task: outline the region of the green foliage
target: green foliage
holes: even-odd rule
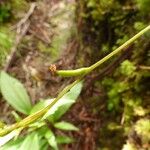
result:
[[[71,138],[66,136],[57,136],[56,139],[58,144],[67,144],[75,142],[73,141],[75,140]]]
[[[121,93],[122,93],[130,88],[129,87],[129,86],[127,82],[122,82],[124,81],[120,82],[116,82],[109,78],[105,78],[102,83],[103,83],[104,86],[107,86],[108,90],[107,92],[108,94],[108,102],[107,107],[109,111],[111,111],[118,110],[119,108],[119,106],[121,98]]]
[[[22,138],[17,137],[14,141],[10,140],[12,139],[16,136],[17,136],[19,132],[22,129],[15,130],[5,136],[0,138],[0,145],[4,145],[0,150],[13,149],[20,149],[22,150],[34,148],[38,150],[48,149],[48,144],[50,145],[52,149],[57,150],[58,150],[58,145],[56,144],[61,144],[70,143],[74,141],[72,138],[65,136],[57,136],[51,129],[47,128],[47,124],[45,123],[45,119],[48,120],[48,124],[49,124],[55,128],[60,130],[71,131],[78,131],[78,128],[76,127],[72,124],[64,121],[59,122],[55,122],[61,118],[61,117],[70,107],[75,102],[81,91],[82,87],[82,82],[80,82],[70,89],[70,91],[63,96],[47,113],[44,117],[40,119],[36,122],[31,124],[30,126],[29,133],[25,136]],[[28,115],[28,114],[32,114],[44,108],[51,103],[54,99],[44,100],[42,100],[36,104],[36,105],[31,108],[30,100],[28,95],[23,85],[16,79],[12,77],[6,73],[2,71],[1,74],[0,78],[0,82],[1,92],[7,102],[16,109],[16,110]],[[1,129],[2,131],[3,129],[3,125]],[[15,115],[16,117],[16,112]],[[17,117],[18,119],[18,114]]]
[[[12,140],[6,144],[4,146],[0,147],[0,150],[14,150],[18,149],[23,141],[23,140],[21,137],[20,139],[14,140]]]
[[[12,139],[16,136],[17,136],[20,131],[19,130],[15,130],[11,132],[3,137],[0,137],[0,147],[4,145],[6,143]]]
[[[149,76],[146,72],[148,71],[142,71],[137,69],[135,62],[136,61],[124,60],[126,61],[122,62],[115,72],[111,78],[106,77],[102,82],[103,85],[106,89],[107,97],[108,95],[107,106],[108,110],[112,112],[115,112],[116,116],[114,117],[120,116],[118,115],[121,111],[122,115],[122,119],[123,127],[119,125],[116,120],[115,127],[113,127],[113,130],[109,128],[107,132],[113,132],[114,129],[117,133],[117,131],[124,130],[124,135],[129,135],[134,129],[142,141],[143,145],[147,145],[147,142],[149,138],[148,136],[149,134],[149,120],[145,119],[139,119],[139,121],[134,125],[136,126],[132,126],[133,123],[135,118],[140,117],[138,118],[143,117],[147,115],[148,113],[147,107],[146,109],[144,105],[147,105],[148,98],[146,101],[143,96],[144,92],[146,96],[146,90],[142,90],[142,87],[144,87],[143,83],[143,79],[149,77]],[[129,142],[127,139],[127,143],[123,146],[123,150],[127,150],[129,149],[134,150],[138,150],[139,148],[133,143],[135,142]],[[108,126],[111,126],[112,121],[109,121]],[[121,138],[116,136],[114,140],[118,138]],[[113,119],[113,123],[114,121],[116,119]]]
[[[125,138],[130,137],[126,144],[124,146],[123,150],[137,150],[141,148],[137,148],[134,144],[138,141],[134,140],[135,136],[131,137],[130,136],[129,130],[134,130],[132,124],[135,124],[135,120],[140,120],[141,117],[145,117],[148,115],[149,103],[149,69],[140,69],[140,65],[147,66],[144,68],[149,68],[149,42],[146,40],[149,39],[149,32],[127,50],[125,56],[119,56],[120,60],[124,57],[128,57],[128,60],[123,61],[119,67],[112,66],[106,70],[107,77],[106,77],[100,81],[96,81],[97,85],[95,90],[99,90],[103,93],[104,88],[104,95],[107,95],[107,99],[102,96],[98,95],[98,99],[102,105],[105,105],[108,111],[100,112],[105,119],[104,124],[112,128],[105,129],[101,129],[99,141],[100,141],[101,147],[100,149],[110,149],[115,150],[121,148]],[[83,38],[83,43],[88,46],[88,50],[86,51],[89,55],[90,62],[103,57],[111,51],[115,49],[130,38],[134,34],[142,29],[149,24],[150,0],[137,0],[133,1],[127,0],[112,0],[108,1],[90,0],[80,2],[79,4],[81,12],[79,16],[82,16],[82,25],[80,31],[82,31],[81,35]],[[144,134],[139,137],[143,140]],[[115,122],[115,127],[110,125]],[[141,127],[141,131],[142,129],[147,132],[147,130]],[[120,141],[120,144],[116,144],[118,140]],[[85,60],[85,65],[88,62]],[[107,67],[104,64],[103,68]],[[109,64],[112,62],[110,60]],[[104,134],[104,137],[101,135]],[[107,141],[104,139],[108,139]]]
[[[141,139],[141,143],[147,147],[144,148],[137,146],[137,144],[133,142],[130,140],[130,141],[128,140],[125,145],[124,145],[122,150],[136,150],[140,149],[147,150],[149,144],[150,138],[150,120],[145,118],[146,119],[139,119],[134,126],[132,126],[131,132],[133,132],[134,129],[134,133],[135,131],[137,135],[135,136],[137,136]]]
[[[54,122],[58,120],[66,111],[67,113],[67,111],[76,100],[80,93],[82,88],[82,82],[80,82],[77,84],[66,94],[50,109],[44,116],[43,118],[47,118],[48,116],[49,121]]]
[[[136,68],[133,63],[128,60],[126,60],[121,64],[120,71],[123,75],[129,76],[133,75],[135,74],[133,74],[136,69]]]
[[[41,149],[40,148],[40,143],[41,145],[40,140],[38,134],[35,132],[28,134],[26,137],[13,140],[7,143],[7,144],[0,148],[0,150],[15,150],[17,149],[22,150],[26,150],[26,149],[30,150],[34,148],[37,150]]]
[[[20,12],[26,10],[24,9],[28,9],[28,6],[27,8],[28,4],[26,0],[11,0],[10,3],[12,7],[11,11],[14,12],[14,13],[19,11]]]
[[[54,124],[54,127],[62,130],[65,130],[70,131],[68,130],[73,131],[78,131],[79,129],[73,125],[67,122],[61,121],[63,122],[58,122]]]
[[[33,106],[30,112],[30,114],[34,114],[36,112],[49,105],[50,103],[53,99],[49,99],[51,100],[41,100],[36,104]]]
[[[28,150],[26,149],[31,150],[33,149],[33,148],[37,150],[41,149],[40,148],[40,143],[38,135],[36,132],[34,132],[32,133],[27,135],[23,141],[22,142],[20,146],[19,148],[18,146],[18,149],[23,150]]]
[[[11,9],[9,8],[11,8],[9,3],[1,3],[0,6],[0,23],[2,23],[9,19],[10,15],[11,15],[10,12]]]
[[[113,7],[114,3],[114,0],[107,0],[109,1],[104,0],[98,1],[100,0],[88,0],[87,4],[87,8],[91,9],[90,14],[95,21],[103,19],[104,15],[105,14],[109,12]]]
[[[150,4],[150,0],[137,0],[137,5],[140,10],[145,14],[149,14],[150,10],[150,6],[149,8]]]
[[[20,112],[21,112],[25,114],[29,114],[30,110],[31,110],[31,106],[30,99],[26,91],[26,90],[22,84],[16,79],[10,76],[6,73],[2,71],[0,75],[0,84],[1,92],[6,101],[13,107]]]
[[[0,42],[1,48],[8,49],[10,48],[12,42],[8,35],[7,35],[4,33],[0,32]]]
[[[48,118],[49,121],[53,123],[54,122],[58,120],[71,106],[75,102],[81,91],[82,87],[82,82],[81,82],[76,85],[66,94],[49,110],[45,115],[43,118],[43,119]],[[30,113],[31,114],[35,113],[36,112],[49,105],[54,99],[49,99],[47,100],[42,100],[39,102],[34,106],[33,107]]]
[[[138,21],[140,22],[136,21],[138,22],[135,22],[134,27],[137,31],[139,31],[143,29],[145,28],[143,27],[147,26],[142,22]]]
[[[148,119],[141,119],[138,121],[137,122],[135,126],[135,131],[138,132],[136,133],[142,137],[143,144],[144,143],[148,143],[150,140],[150,120]]]
[[[10,49],[12,45],[12,37],[9,33],[8,35],[8,31],[4,31],[6,30],[0,27],[0,64],[1,66],[3,62],[10,51]]]
[[[124,98],[123,97],[123,102],[125,106],[124,107],[124,117],[125,123],[129,124],[128,123],[133,119],[133,117],[137,115],[137,116],[139,115],[135,113],[135,110],[137,110],[141,104],[141,102],[142,102],[140,98],[135,96],[133,98],[133,95],[130,99],[127,94],[126,94]]]
[[[10,25],[10,21],[18,16],[20,17],[21,11],[19,13],[18,10],[26,11],[25,10],[27,4],[25,0],[14,0],[8,1],[2,0],[4,1],[0,2],[0,66],[3,65],[3,64],[11,49],[13,43],[14,35],[14,31],[13,31],[10,29],[12,25],[11,23]]]
[[[47,140],[49,144],[54,150],[58,150],[58,148],[56,138],[52,131],[50,129],[47,133],[46,131],[45,137]]]
[[[18,18],[16,17],[20,15],[16,14],[19,11],[20,14],[22,10],[23,13],[27,7],[28,6],[26,0],[11,0],[9,1],[4,1],[0,3],[0,23],[4,23],[9,21],[11,19]]]
[[[138,29],[138,31],[144,27],[145,25],[149,24],[148,19],[144,18],[142,13],[140,9],[138,11],[136,8],[136,1],[132,1],[126,0],[123,1],[119,0],[111,0],[107,1],[103,0],[102,1],[96,0],[86,0],[88,1],[84,1],[81,3],[81,9],[82,11],[79,16],[82,16],[83,21],[82,30],[85,31],[81,33],[83,38],[83,39],[87,39],[87,35],[86,35],[88,32],[88,42],[84,41],[90,48],[91,46],[91,50],[95,49],[95,52],[91,54],[91,58],[97,59],[98,58],[102,57],[109,52],[113,50],[120,45],[130,38],[129,36],[132,36],[135,32],[136,31],[132,29],[133,25]],[[141,0],[141,3],[146,3]],[[149,9],[149,5],[145,5],[148,7]],[[147,14],[149,14],[148,11]]]
[[[40,41],[38,43],[38,49],[42,52],[47,54],[51,54],[52,56],[56,57],[58,54],[57,50],[53,48],[52,50],[52,47],[46,45]]]

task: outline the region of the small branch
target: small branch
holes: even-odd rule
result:
[[[56,74],[60,75],[65,76],[65,72],[67,77],[74,76],[86,75],[93,71],[95,69],[108,60],[120,52],[124,49],[126,48],[132,43],[140,37],[149,30],[150,30],[150,25],[149,25],[130,39],[127,41],[122,45],[115,50],[113,51],[109,54],[94,64],[89,67],[86,67],[74,70],[58,70],[57,69]]]
[[[150,66],[147,66],[141,65],[137,67],[141,68],[139,69],[146,70],[150,70]]]
[[[106,56],[102,59],[97,62],[91,66],[89,68],[89,72],[90,72],[101,65],[103,63],[112,57],[120,52],[125,48],[126,48],[132,43],[140,37],[149,30],[150,30],[150,25],[148,26],[134,36],[122,45],[112,52]]]
[[[95,76],[91,77],[90,78],[89,82],[87,82],[87,86],[86,84],[85,89],[83,89],[83,92],[85,92],[87,88],[87,87],[91,87],[95,80],[100,80],[104,77],[108,76],[111,72],[113,72],[116,67],[122,62],[130,56],[133,49],[131,48],[134,46],[129,46],[131,47],[126,48],[123,52],[120,57],[119,57],[106,67],[97,74]]]
[[[29,19],[33,13],[36,7],[36,3],[32,3],[29,10],[25,15],[17,24],[14,28],[20,28],[21,30],[21,28]]]
[[[17,48],[22,39],[25,35],[29,27],[30,23],[29,22],[23,27],[22,32],[21,34],[16,36],[15,44],[14,45],[11,49],[11,52],[8,58],[7,59],[6,65],[4,67],[4,71],[6,71],[7,72],[10,67],[15,59],[16,55]]]
[[[4,71],[6,71],[7,72],[9,68],[12,64],[15,59],[16,55],[16,53],[18,46],[22,40],[23,38],[26,34],[29,28],[30,24],[30,22],[28,21],[34,10],[36,6],[36,3],[32,3],[29,10],[24,17],[25,18],[22,18],[20,22],[16,25],[17,29],[16,39],[14,45],[11,49],[11,52],[8,58],[7,57],[6,65],[4,67]]]

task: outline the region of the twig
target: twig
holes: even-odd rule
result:
[[[6,71],[7,72],[9,68],[12,64],[16,56],[16,52],[19,44],[22,40],[23,38],[26,34],[29,28],[30,24],[30,22],[28,20],[31,15],[33,12],[35,8],[36,4],[34,3],[32,3],[30,8],[29,10],[23,19],[21,19],[21,20],[17,25],[17,32],[15,42],[12,48],[11,47],[11,52],[8,58],[7,57],[6,65],[4,67],[4,71]]]
[[[106,56],[102,59],[97,62],[89,67],[88,66],[89,72],[90,72],[94,70],[95,68],[99,67],[99,66],[110,58],[122,51],[125,47],[126,48],[132,43],[140,37],[145,33],[150,30],[150,25],[148,25],[148,26],[134,36],[130,39],[127,41],[122,45],[112,52]]]
[[[30,33],[36,37],[38,39],[47,44],[50,44],[51,42],[51,41],[47,35],[45,34],[44,33],[44,37],[40,35],[36,34],[36,32],[31,29],[29,29],[29,33]],[[39,27],[39,31],[41,30]],[[44,32],[44,31],[40,31],[42,32]]]
[[[143,70],[150,70],[150,66],[148,66],[140,65],[139,68]]]
[[[18,29],[22,27],[20,26],[22,26],[28,21],[30,17],[33,13],[35,9],[36,5],[36,3],[31,3],[30,9],[29,10],[25,15],[17,24],[15,27],[15,28],[19,28]]]
[[[12,64],[16,56],[16,54],[17,48],[22,39],[25,35],[29,27],[30,23],[28,22],[29,23],[25,23],[27,24],[23,27],[22,32],[20,35],[16,35],[16,38],[14,46],[11,48],[11,52],[8,58],[7,59],[6,65],[4,67],[4,71],[6,71],[6,73]]]
[[[89,82],[87,82],[87,86],[86,84],[84,91],[83,89],[83,93],[86,91],[87,87],[92,87],[92,83],[93,85],[95,80],[100,80],[104,77],[109,75],[122,61],[126,59],[130,56],[133,49],[132,50],[132,46],[131,46],[127,48],[126,48],[123,53],[122,53],[120,57],[119,57],[113,62],[106,67],[102,70],[101,69],[100,73],[97,74],[91,78],[91,76]]]

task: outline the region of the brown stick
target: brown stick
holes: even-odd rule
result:
[[[36,6],[36,4],[34,3],[32,3],[28,12],[27,13],[16,26],[17,28],[17,32],[15,42],[12,48],[11,47],[11,52],[9,56],[6,61],[6,63],[4,67],[4,71],[6,71],[7,72],[10,67],[15,59],[16,58],[16,54],[18,46],[22,40],[23,38],[26,34],[29,28],[30,24],[30,23],[29,19],[33,12]]]

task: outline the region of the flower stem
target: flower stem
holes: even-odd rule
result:
[[[142,30],[130,39],[124,43],[124,44],[119,47],[103,58],[94,64],[89,67],[86,67],[73,70],[57,70],[56,73],[57,74],[64,77],[79,76],[88,74],[96,68],[98,67],[105,62],[111,58],[115,55],[122,51],[123,49],[127,47],[136,40],[140,37],[150,29],[150,25],[148,26]]]

